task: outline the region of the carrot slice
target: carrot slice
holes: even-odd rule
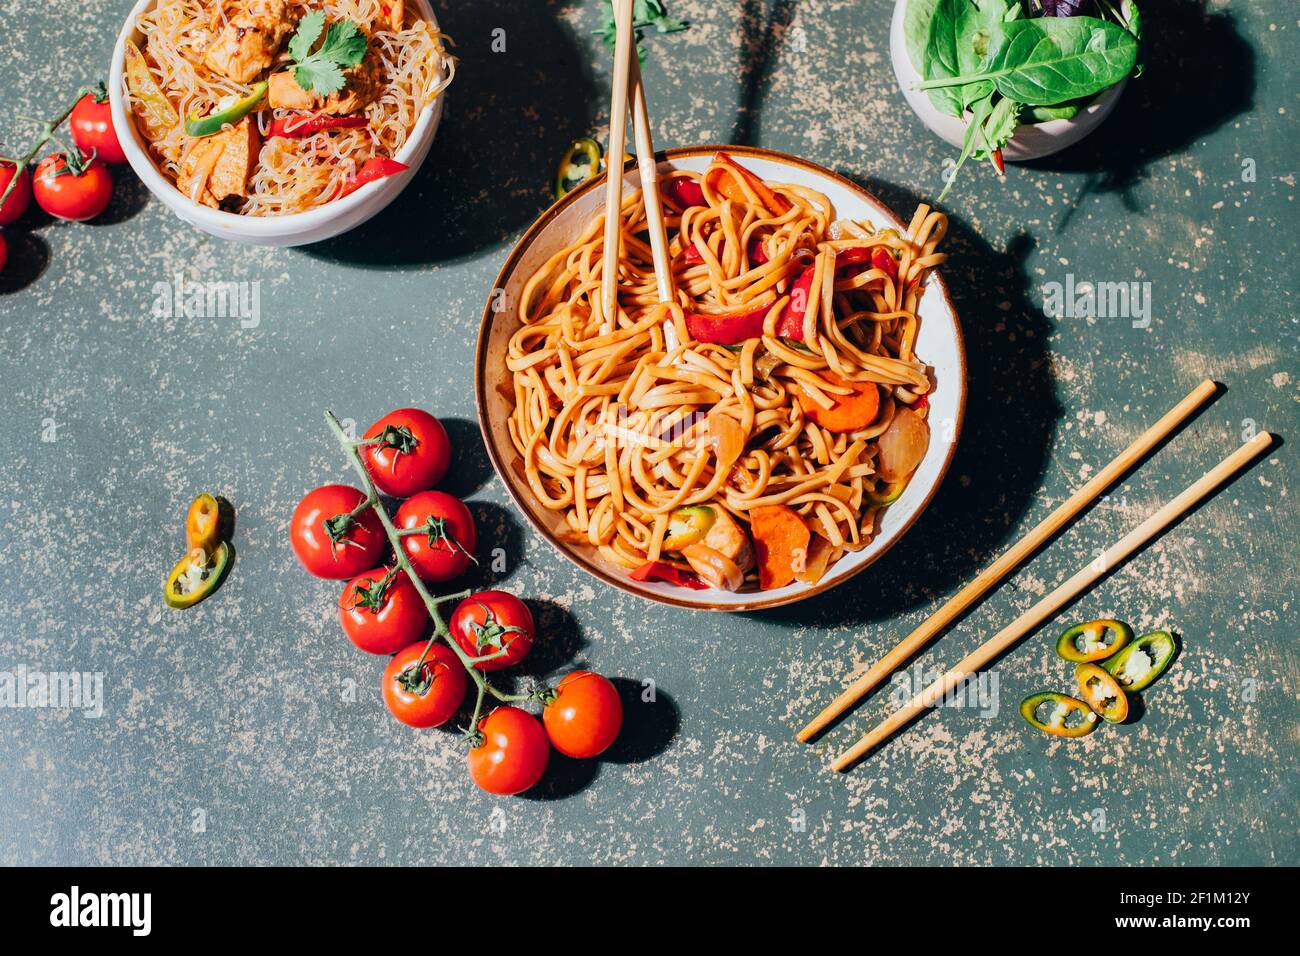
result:
[[[877,418],[880,408],[879,388],[873,383],[849,381],[829,371],[823,371],[822,377],[836,385],[852,388],[853,392],[847,395],[826,393],[835,403],[831,409],[824,408],[801,389],[797,392],[805,416],[832,433],[848,433],[866,428]]]
[[[769,188],[765,182],[725,153],[720,151],[713,158],[713,162],[705,175],[707,182],[722,195],[735,202],[745,201],[745,194],[738,181],[742,179],[751,186],[755,194],[772,215],[778,216],[783,214],[791,208],[790,202]]]
[[[760,579],[760,588],[764,590],[781,587],[795,580],[796,573],[805,567],[810,539],[810,531],[796,511],[784,505],[773,505],[754,508],[748,512]]]

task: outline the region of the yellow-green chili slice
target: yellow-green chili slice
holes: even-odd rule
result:
[[[1114,619],[1098,619],[1073,625],[1062,633],[1057,644],[1057,654],[1064,659],[1076,663],[1086,663],[1104,660],[1123,648],[1133,638],[1133,630],[1126,624]]]

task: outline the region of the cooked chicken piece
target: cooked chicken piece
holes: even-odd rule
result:
[[[291,70],[271,74],[268,98],[271,108],[309,111],[335,115],[346,115],[360,110],[376,98],[382,88],[381,65],[376,57],[368,56],[359,64],[343,71],[347,84],[344,89],[324,97],[314,92],[302,89]]]
[[[248,116],[236,125],[217,134],[196,140],[182,160],[180,174],[177,180],[178,189],[194,201],[217,209],[221,200],[231,196],[246,197],[248,180],[253,172],[260,147],[260,137],[254,117]]]
[[[304,89],[297,82],[291,69],[274,73],[269,78],[268,101],[271,107],[277,109],[304,110],[313,110],[321,99],[318,95]]]
[[[271,65],[286,37],[294,30],[296,23],[288,7],[288,0],[240,0],[234,7],[226,24],[205,51],[204,64],[210,69],[236,82],[248,84]]]
[[[724,556],[734,563],[743,571],[747,570],[753,562],[753,553],[749,536],[731,514],[720,506],[712,505],[715,515],[715,520],[703,539],[699,544]],[[691,545],[683,549],[683,554],[689,558],[691,550],[696,545]]]
[[[261,139],[254,116],[247,116],[238,124],[215,137],[223,140],[221,154],[214,167],[207,188],[218,202],[232,196],[244,198],[248,195],[248,181],[254,171],[261,144]]]

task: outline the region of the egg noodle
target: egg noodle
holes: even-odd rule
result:
[[[621,212],[617,315],[602,314],[603,215],[591,222],[580,237],[551,256],[525,283],[516,312],[522,325],[510,338],[506,362],[513,379],[510,433],[519,457],[513,464],[544,507],[557,514],[560,538],[589,545],[614,564],[631,570],[656,561],[696,574],[710,585],[736,590],[759,586],[757,571],[709,549],[687,560],[663,548],[673,510],[702,504],[720,507],[746,527],[755,508],[781,504],[794,510],[813,534],[804,554],[795,556],[798,579],[813,582],[845,554],[871,542],[883,504],[897,497],[928,442],[929,368],[914,354],[923,274],[946,258],[935,251],[947,228],[946,217],[922,205],[905,233],[836,219],[830,199],[807,187],[734,178],[719,192],[716,159],[705,175],[678,170],[662,179],[677,301],[659,303],[641,192],[625,195]],[[864,426],[834,431],[815,422],[817,409],[832,409],[864,382],[879,386],[878,411]],[[728,345],[692,337],[693,322],[764,308],[761,333]],[[881,439],[904,413],[908,416],[901,452],[908,475],[880,474]],[[793,278],[811,267],[800,340],[775,334],[794,296]],[[863,263],[855,270],[836,266],[837,252],[886,250],[898,273]],[[679,210],[666,200],[679,177],[698,185],[704,201]],[[764,189],[789,207],[778,214],[763,200]]]
[[[325,131],[299,138],[281,137],[263,140],[255,170],[248,183],[248,197],[239,201],[238,212],[255,216],[272,216],[303,211],[339,198],[345,184],[368,158],[394,157],[406,142],[421,113],[455,76],[455,58],[446,53],[445,36],[420,17],[413,3],[406,3],[402,30],[383,29],[386,5],[379,0],[313,0],[309,3],[290,2],[289,7],[298,17],[310,10],[323,10],[329,22],[347,19],[364,27],[369,39],[367,57],[376,59],[381,92],[364,107],[366,127]],[[181,117],[209,114],[224,98],[247,96],[252,84],[236,83],[204,66],[203,53],[228,20],[228,5],[218,0],[162,0],[140,17],[137,25],[146,40],[142,48],[156,82]],[[195,142],[179,123],[152,139],[147,124],[137,124],[164,172],[174,180],[179,176],[185,151]],[[273,120],[303,116],[295,111],[264,108],[255,113],[260,133],[264,138]]]

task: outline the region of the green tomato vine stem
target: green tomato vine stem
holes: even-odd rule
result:
[[[367,499],[353,511],[353,517],[369,506],[379,519],[394,555],[395,562],[404,571],[423,602],[433,622],[434,631],[415,667],[421,667],[436,641],[443,640],[457,657],[476,687],[476,703],[467,733],[473,739],[476,735],[485,697],[488,693],[503,704],[541,699],[537,693],[507,694],[494,687],[475,664],[501,656],[508,652],[508,646],[490,654],[477,657],[468,655],[452,637],[438,605],[447,601],[468,597],[471,592],[465,591],[443,595],[431,594],[412,566],[401,544],[402,531],[395,527],[380,500],[378,490],[366,468],[359,449],[360,443],[350,439],[335,415],[328,410],[324,413],[327,422],[363,483]]]
[[[42,147],[50,140],[58,141],[55,135],[58,128],[65,122],[82,98],[88,93],[94,93],[96,89],[89,87],[82,87],[75,95],[70,105],[53,120],[42,120],[30,117],[18,117],[40,124],[40,129],[34,142],[26,154],[15,158],[0,157],[0,160],[13,163],[15,168],[8,184],[0,196],[0,207],[15,188],[21,173],[25,171]],[[68,153],[71,161],[72,153]]]

